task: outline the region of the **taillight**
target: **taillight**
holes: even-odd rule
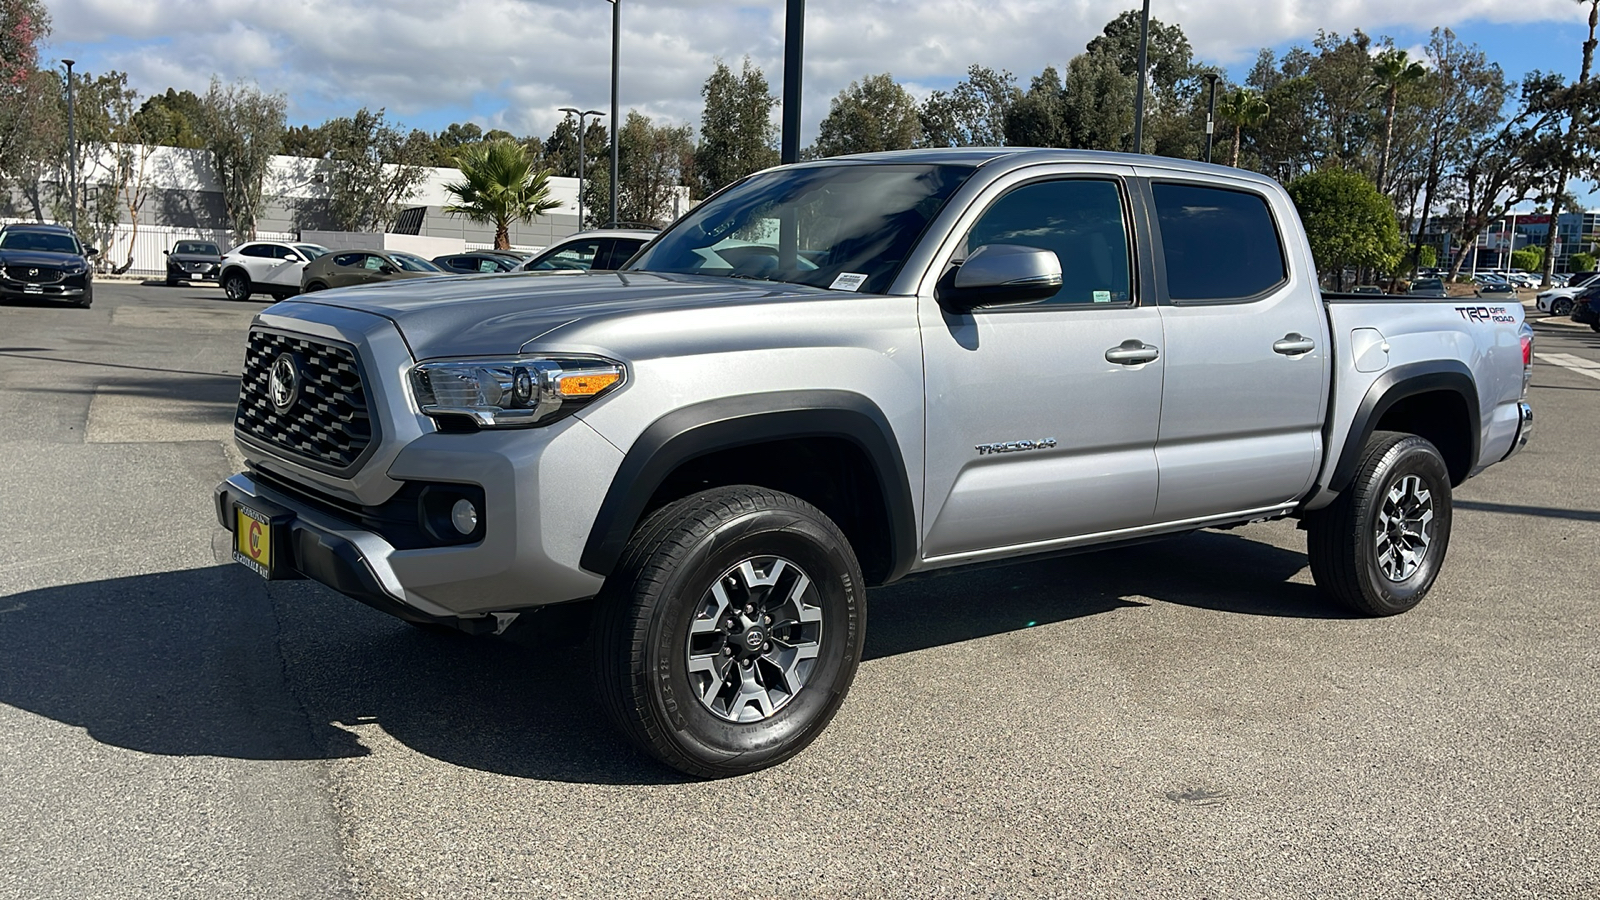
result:
[[[1533,339],[1531,335],[1522,335],[1521,340],[1523,362],[1525,367],[1531,367],[1533,359]]]
[[[1522,381],[1521,400],[1527,399],[1532,376],[1533,348],[1533,338],[1530,327],[1524,322],[1524,331],[1520,336],[1524,367]]]

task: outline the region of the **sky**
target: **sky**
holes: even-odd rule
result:
[[[203,92],[211,78],[246,79],[287,95],[290,124],[313,124],[366,107],[385,107],[393,120],[432,131],[466,120],[523,134],[549,135],[565,106],[605,109],[609,102],[612,4],[601,0],[45,0],[55,26],[42,57],[77,59],[77,71],[125,70],[133,86],[146,94],[172,87]],[[831,98],[855,79],[887,70],[919,97],[956,83],[972,63],[1012,71],[1023,86],[1048,64],[1062,68],[1110,20],[1136,3],[1086,0],[810,0],[806,5],[803,138],[812,141]],[[1565,0],[1151,0],[1151,17],[1183,27],[1200,61],[1223,66],[1241,81],[1262,46],[1279,50],[1310,42],[1320,30],[1391,36],[1399,47],[1420,51],[1433,27],[1445,26],[1480,47],[1514,79],[1536,68],[1577,76],[1588,4]],[[741,4],[724,0],[622,0],[620,105],[675,124],[699,124],[700,89],[719,58],[736,67],[745,55],[765,70],[775,95],[781,91],[785,0]]]

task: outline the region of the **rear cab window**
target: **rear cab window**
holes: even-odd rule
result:
[[[1280,233],[1265,196],[1249,191],[1201,184],[1157,181],[1150,183],[1160,235],[1167,297],[1175,304],[1217,302],[1248,302],[1259,298],[1287,281],[1287,268]]]

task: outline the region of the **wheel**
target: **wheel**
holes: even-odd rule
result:
[[[804,749],[833,717],[853,680],[864,641],[865,605],[859,564],[846,538],[828,517],[799,498],[753,486],[734,486],[699,493],[656,511],[640,526],[599,596],[594,647],[598,688],[607,714],[633,743],[667,765],[696,777],[722,777],[751,772],[782,762]]]
[[[1375,432],[1363,447],[1354,482],[1329,506],[1307,517],[1310,568],[1318,588],[1353,610],[1372,616],[1394,615],[1415,607],[1430,590],[1446,556],[1452,520],[1452,496],[1449,472],[1435,445],[1419,436],[1390,432]]]
[[[311,281],[306,287],[304,291],[308,293],[326,290],[329,286],[319,281]]]
[[[1572,299],[1566,298],[1557,298],[1552,301],[1550,312],[1552,316],[1568,316],[1572,311],[1574,303]]]
[[[234,271],[223,275],[222,286],[228,299],[232,301],[244,301],[249,299],[251,295],[249,279],[243,272]]]
[[[166,287],[175,287],[179,286],[181,280],[170,276],[168,276],[165,281]]]

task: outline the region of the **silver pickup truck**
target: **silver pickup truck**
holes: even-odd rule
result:
[[[215,506],[240,562],[267,578],[308,577],[412,623],[483,633],[589,619],[601,698],[622,732],[669,766],[705,778],[747,772],[790,758],[823,730],[850,687],[863,645],[868,587],[947,567],[1052,554],[1289,516],[1303,523],[1314,580],[1331,599],[1373,616],[1404,612],[1424,598],[1443,564],[1450,535],[1452,489],[1528,441],[1532,335],[1519,304],[1322,294],[1296,209],[1276,182],[1244,171],[1153,157],[1047,150],[966,149],[878,154],[813,162],[757,173],[716,194],[656,238],[619,272],[560,278],[523,274],[457,277],[336,290],[277,304],[260,313],[250,330],[235,432],[249,469],[218,486]]]

